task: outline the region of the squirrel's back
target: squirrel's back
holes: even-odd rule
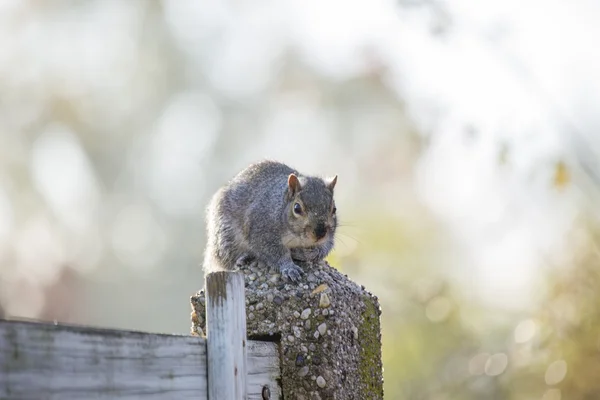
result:
[[[240,172],[224,187],[225,191],[238,193],[243,196],[257,197],[272,194],[274,191],[283,193],[287,187],[287,182],[288,176],[292,173],[298,174],[297,171],[282,163],[276,161],[264,160],[251,165]]]
[[[281,176],[287,181],[287,177],[292,173],[298,173],[297,171],[286,165],[280,162],[269,160],[265,160],[252,164],[241,171],[234,177],[230,183],[242,183],[262,181],[276,177]]]
[[[251,165],[241,171],[222,188],[222,201],[227,208],[224,212],[246,213],[248,207],[261,207],[268,211],[274,212],[284,207],[283,195],[287,189],[287,181],[290,174],[299,172],[282,163],[269,160],[264,160]]]
[[[249,211],[253,209],[259,209],[263,211],[264,224],[268,226],[268,220],[279,215],[284,205],[283,195],[287,187],[287,177],[296,171],[283,163],[269,160],[263,160],[250,165],[238,173],[225,185],[217,191],[210,201],[206,212],[207,234],[207,246],[205,258],[205,269],[232,269],[235,262],[243,253],[250,251],[246,238],[249,228]],[[235,249],[235,251],[225,251],[225,249]]]

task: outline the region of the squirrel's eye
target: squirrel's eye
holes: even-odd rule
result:
[[[299,214],[303,213],[302,212],[302,208],[300,204],[299,203],[295,203],[294,206],[293,211],[294,209],[294,213]]]
[[[333,207],[332,212],[332,214],[335,214],[337,210],[337,208],[335,207]]]

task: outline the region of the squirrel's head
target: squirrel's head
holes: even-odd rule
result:
[[[336,205],[333,198],[334,190],[337,180],[337,176],[327,179],[312,177],[299,176],[295,174],[289,174],[288,179],[287,202],[288,206],[287,213],[289,226],[296,239],[291,247],[310,247],[324,242],[331,239],[337,227]]]

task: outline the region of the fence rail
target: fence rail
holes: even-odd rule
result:
[[[0,399],[74,399],[97,398],[124,399],[140,398],[149,399],[208,399],[208,387],[207,339],[193,336],[169,335],[62,325],[0,320]],[[249,399],[263,399],[263,391],[268,385],[272,400],[279,397],[278,381],[281,377],[278,344],[270,342],[247,341],[247,361],[246,388]],[[218,355],[214,355],[214,364],[219,363]],[[220,303],[228,303],[227,298],[221,298]],[[243,309],[243,283],[241,304]],[[244,313],[238,317],[246,319]]]

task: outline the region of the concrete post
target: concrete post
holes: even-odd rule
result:
[[[241,269],[245,276],[246,295],[247,333],[249,339],[277,341],[280,345],[283,399],[312,400],[322,399],[359,400],[383,398],[383,386],[381,352],[380,317],[381,312],[377,298],[324,262],[318,265],[309,264],[303,265],[305,274],[301,282],[296,284],[283,282],[279,274],[267,273],[256,268],[245,267]],[[192,296],[192,333],[203,335],[206,320],[204,291]]]

